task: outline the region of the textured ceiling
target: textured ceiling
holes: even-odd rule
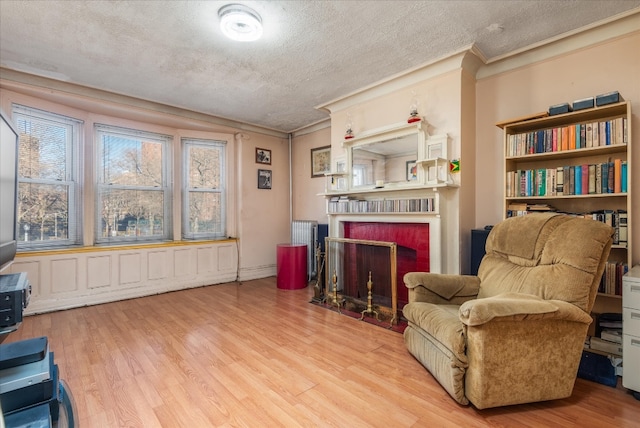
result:
[[[328,115],[315,107],[400,72],[448,55],[474,44],[487,59],[495,58],[640,6],[640,0],[410,1],[76,1],[0,0],[0,63],[2,67],[61,80],[286,132],[326,119]],[[217,12],[221,6],[234,2],[249,5],[261,15],[264,26],[264,38],[254,43],[233,42],[224,38],[219,30]]]

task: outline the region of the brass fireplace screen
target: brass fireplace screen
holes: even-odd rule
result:
[[[397,244],[392,242],[326,237],[325,242],[326,255],[325,260],[325,301],[330,304],[349,311],[362,313],[362,319],[366,314],[370,316],[375,314],[376,318],[380,315],[389,321],[391,325],[397,324],[398,299],[397,292]]]

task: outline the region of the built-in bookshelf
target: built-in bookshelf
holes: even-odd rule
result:
[[[609,224],[615,229],[614,242],[602,277],[593,309],[594,323],[601,327],[598,314],[622,314],[623,275],[631,268],[632,256],[631,206],[632,185],[631,176],[631,111],[629,101],[550,116],[539,114],[497,124],[504,130],[504,217],[528,214],[541,211],[557,211],[569,215],[589,218]],[[585,350],[612,356],[622,362],[622,341],[602,336],[605,332],[596,327],[585,342]],[[607,344],[607,348],[599,347],[601,343]]]
[[[504,131],[504,209],[505,217],[525,214],[537,211],[555,211],[605,222],[616,229],[613,247],[599,291],[599,298],[593,311],[598,311],[600,305],[605,312],[621,310],[622,276],[631,265],[631,223],[627,221],[631,213],[631,111],[629,102],[619,102],[614,104],[545,117],[534,115],[531,120],[522,119],[498,124]]]

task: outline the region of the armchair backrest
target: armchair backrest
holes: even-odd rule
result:
[[[494,226],[487,239],[486,246],[486,253],[480,265],[478,275],[481,281],[478,298],[488,297],[507,292],[516,292],[535,295],[547,300],[562,300],[573,304],[587,312],[591,311],[597,294],[597,290],[608,258],[613,238],[613,228],[599,221],[554,213],[537,213],[507,219]]]

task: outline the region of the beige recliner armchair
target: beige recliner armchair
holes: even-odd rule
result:
[[[598,287],[612,243],[613,229],[601,222],[558,214],[530,214],[505,220],[494,226],[487,239],[486,251],[477,276],[412,272],[405,275],[404,281],[409,290],[409,302],[403,309],[403,315],[409,321],[403,337],[407,348],[429,371],[452,397],[461,404],[471,403],[479,409],[569,397],[572,392]]]

